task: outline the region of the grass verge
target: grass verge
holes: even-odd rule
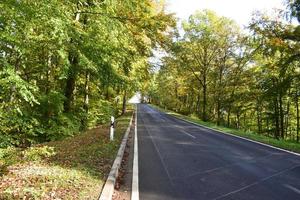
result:
[[[15,199],[71,199],[97,199],[116,155],[121,141],[130,121],[132,114],[131,110],[124,115],[118,118],[114,142],[109,141],[109,126],[100,126],[64,140],[46,143],[26,149],[8,148],[4,149],[0,149],[0,199],[6,200]]]
[[[235,129],[222,126],[219,126],[214,123],[210,122],[205,122],[196,117],[192,116],[188,116],[177,113],[173,111],[167,110],[151,104],[152,107],[158,110],[166,113],[172,116],[189,121],[196,123],[200,125],[208,127],[217,130],[235,135],[253,140],[270,145],[298,153],[300,153],[300,143],[295,142],[293,141],[279,140],[263,135],[258,134],[254,132],[239,130],[240,129]]]

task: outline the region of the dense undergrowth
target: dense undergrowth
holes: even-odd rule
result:
[[[11,146],[26,147],[43,142],[59,140],[73,135],[88,128],[91,128],[98,124],[104,123],[108,121],[111,115],[117,116],[120,114],[120,110],[115,104],[102,100],[92,103],[88,114],[79,108],[71,113],[63,113],[63,101],[59,99],[58,94],[53,94],[52,98],[41,99],[40,104],[33,107],[25,112],[1,112],[0,129],[0,148]]]

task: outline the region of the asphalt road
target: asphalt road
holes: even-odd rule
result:
[[[155,110],[149,106],[144,104],[138,104],[138,119],[137,132],[138,136],[139,170],[139,196],[141,200],[174,200],[183,199],[187,200],[192,199],[252,200],[300,200],[300,156],[295,155],[268,147],[206,129],[180,120]]]

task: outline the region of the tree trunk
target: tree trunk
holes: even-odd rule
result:
[[[221,114],[220,107],[220,100],[218,96],[217,105],[217,125],[220,125]]]
[[[70,64],[69,72],[68,75],[66,83],[65,92],[64,111],[66,113],[70,112],[71,110],[71,105],[73,100],[73,96],[75,87],[77,74],[77,70],[79,62],[79,56],[77,52],[72,52],[72,49],[69,53],[69,57],[68,57]],[[75,21],[79,21],[80,15],[80,14],[81,13],[77,12],[75,17]],[[72,40],[71,41],[72,43]]]
[[[122,110],[122,115],[126,113],[126,101],[127,95],[127,91],[125,90],[123,97]]]
[[[298,95],[296,98],[296,116],[297,114],[296,119],[297,117],[296,122],[297,123],[296,127],[297,131],[296,129],[297,137],[297,142],[299,142],[299,125],[300,127],[299,120],[300,122],[299,117],[299,108],[298,99]]]
[[[280,123],[280,136],[283,140],[284,138],[285,133],[284,128],[284,118],[283,107],[282,96],[280,93],[279,98],[279,107]]]
[[[274,106],[275,114],[274,112],[275,124],[275,130],[274,137],[277,139],[279,139],[280,135],[280,131],[279,118],[278,107],[277,96],[274,101]]]
[[[84,100],[84,108],[86,112],[87,114],[89,110],[89,86],[90,74],[87,70],[86,72],[85,79],[85,85]]]
[[[66,98],[64,104],[64,112],[66,113],[71,111],[71,105],[73,100],[73,96],[76,82],[77,72],[77,67],[79,63],[79,58],[77,54],[75,55],[69,54],[69,60],[71,65],[70,67],[68,76],[65,91],[65,96]]]
[[[256,109],[257,115],[257,128],[259,135],[262,131],[262,127],[261,114],[261,110],[259,101],[257,101]]]
[[[196,111],[199,117],[200,117],[200,97],[201,99],[200,94],[200,89],[197,96],[197,100]]]
[[[204,77],[203,86],[203,104],[202,115],[202,119],[203,121],[207,121],[206,109],[207,101],[207,88],[206,81],[206,77]]]
[[[50,81],[50,77],[52,62],[51,53],[49,53],[47,61],[47,66],[46,75],[47,85],[46,83],[45,93],[48,95],[50,91],[50,83],[49,85]]]
[[[237,123],[236,128],[239,129],[240,129],[240,112],[238,110],[237,115]]]
[[[287,109],[285,119],[285,136],[284,137],[286,138],[288,134],[289,125],[290,121],[289,119],[290,117],[290,113],[289,115],[290,111],[290,101],[288,101],[287,104]]]
[[[231,107],[228,108],[227,119],[227,127],[230,127],[230,117],[231,111]]]

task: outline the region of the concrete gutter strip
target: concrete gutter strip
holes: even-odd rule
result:
[[[114,162],[108,177],[101,193],[99,200],[111,200],[114,192],[114,189],[117,177],[118,177],[118,172],[121,165],[122,160],[123,156],[126,146],[128,137],[131,127],[133,119],[133,114],[132,116],[129,125],[122,140],[122,142],[117,154],[116,158]]]

